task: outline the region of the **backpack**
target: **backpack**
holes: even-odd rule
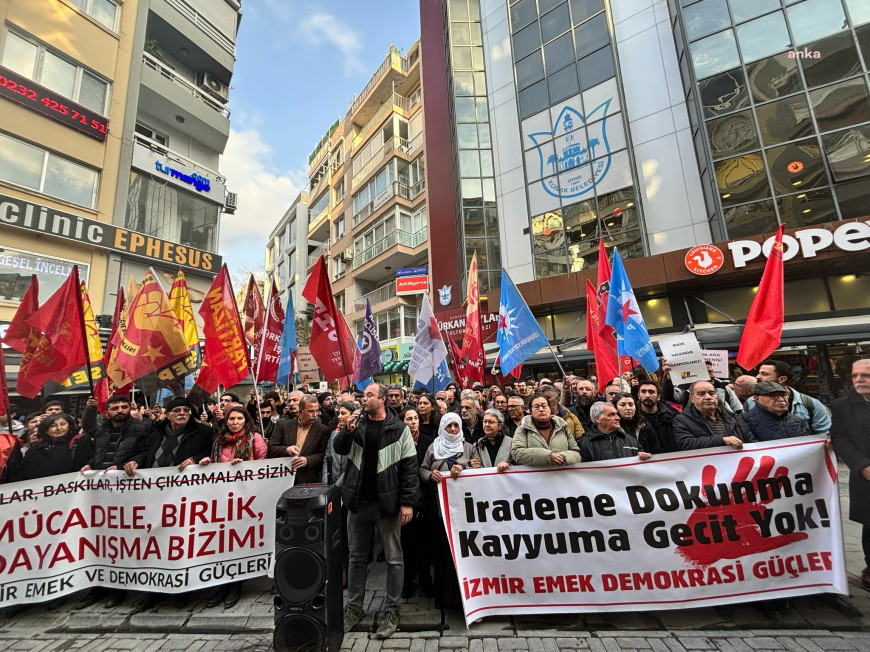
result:
[[[814,416],[814,403],[813,399],[809,396],[796,390],[794,390],[796,394],[800,397],[801,402],[807,410],[808,414],[808,421],[811,426]]]

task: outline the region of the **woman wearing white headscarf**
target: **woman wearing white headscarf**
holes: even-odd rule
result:
[[[464,469],[469,468],[473,450],[472,445],[464,440],[460,416],[452,412],[444,415],[441,419],[437,436],[427,451],[419,470],[421,485],[424,489],[428,488],[430,498],[434,504],[432,512],[438,520],[435,524],[440,544],[440,551],[435,554],[435,584],[438,595],[436,606],[443,608],[451,608],[461,605],[458,582],[445,529],[440,521],[441,517],[440,503],[434,491],[448,472],[452,478],[456,479]]]

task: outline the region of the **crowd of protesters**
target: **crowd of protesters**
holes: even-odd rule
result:
[[[852,518],[864,524],[863,543],[868,566],[861,580],[870,591],[870,506],[870,462],[870,359],[853,363],[853,394],[828,406],[792,387],[793,371],[785,362],[771,359],[761,363],[755,376],[743,375],[730,380],[715,377],[708,363],[709,379],[675,387],[670,380],[667,360],[653,377],[640,369],[602,384],[597,377],[527,378],[487,388],[479,384],[461,391],[454,382],[435,394],[394,384],[369,383],[364,392],[312,393],[306,388],[241,397],[228,391],[196,408],[185,398],[173,398],[161,406],[139,407],[125,397],[110,397],[101,418],[95,400],[89,399],[79,425],[58,400],[47,403],[42,411],[16,419],[11,429],[18,441],[0,475],[0,482],[12,482],[77,471],[120,470],[134,476],[138,468],[175,467],[222,462],[237,464],[268,457],[290,457],[296,484],[326,482],[342,487],[342,559],[347,600],[344,617],[345,632],[356,626],[364,616],[363,601],[369,569],[380,545],[378,560],[387,564],[385,614],[376,635],[384,639],[397,630],[400,601],[419,592],[443,607],[460,606],[459,591],[436,491],[446,477],[458,478],[466,469],[489,467],[505,473],[512,465],[557,466],[634,457],[641,461],[666,453],[721,446],[739,449],[752,442],[831,433],[834,447],[851,468]],[[114,607],[126,598],[122,590],[92,589],[78,600],[79,609],[102,600]],[[231,607],[238,602],[242,586],[238,583],[218,587],[207,605]],[[162,599],[157,594],[145,596],[141,608],[148,609]]]

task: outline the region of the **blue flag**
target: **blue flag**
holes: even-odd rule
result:
[[[499,355],[501,368],[508,371],[514,369],[532,355],[548,345],[548,341],[532,313],[506,271],[502,269],[498,328],[497,329],[497,341],[500,351]]]
[[[369,379],[381,370],[382,366],[381,359],[381,349],[378,338],[377,329],[371,309],[370,301],[367,298],[365,316],[363,330],[360,340],[360,347],[361,355],[359,361],[359,366],[355,371],[354,376],[354,380]]]
[[[618,252],[614,248],[610,286],[610,290],[605,323],[611,326],[616,333],[618,354],[633,357],[648,371],[653,374],[659,367],[658,359],[639,308],[637,301]]]
[[[434,374],[427,384],[420,381],[416,381],[413,387],[415,389],[420,388],[425,389],[433,394],[444,389],[451,380],[451,376],[448,367],[446,359],[444,359],[436,369]]]
[[[295,326],[295,315],[291,293],[288,293],[288,300],[285,312],[285,319],[280,342],[280,352],[279,365],[277,375],[277,383],[280,385],[288,385],[290,375],[294,373],[295,359],[295,354],[297,347],[297,338]]]

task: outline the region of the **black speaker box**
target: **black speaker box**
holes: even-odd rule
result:
[[[343,615],[342,566],[339,554],[341,518],[340,491],[335,485],[297,485],[283,493],[277,504],[274,578],[276,594],[274,598],[275,616],[274,651],[279,652],[296,652],[325,650],[338,651],[343,641]]]

